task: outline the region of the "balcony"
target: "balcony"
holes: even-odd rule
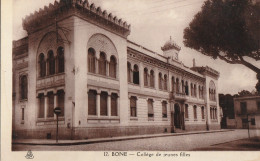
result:
[[[185,93],[175,92],[170,92],[170,99],[173,99],[179,101],[186,101],[187,99],[186,94]]]
[[[65,83],[65,74],[63,73],[59,74],[55,74],[57,75],[48,76],[43,78],[40,78],[37,80],[36,87],[37,90],[49,88],[60,86],[63,86]]]

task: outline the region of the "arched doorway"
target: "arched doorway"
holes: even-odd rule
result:
[[[181,128],[181,111],[180,106],[177,102],[175,105],[174,103],[174,124],[175,128]]]

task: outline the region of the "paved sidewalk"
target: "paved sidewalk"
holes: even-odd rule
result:
[[[179,133],[168,133],[156,134],[142,135],[124,136],[118,137],[104,138],[100,138],[84,140],[59,140],[57,144],[56,141],[57,140],[38,139],[14,139],[12,142],[13,146],[14,144],[27,145],[44,145],[51,146],[49,145],[56,146],[76,145],[87,144],[89,144],[106,142],[121,141],[125,140],[142,139],[146,138],[163,137],[172,136],[189,135],[196,134],[211,133],[226,132],[231,131],[235,131],[231,129],[226,129],[224,130],[220,130],[202,131],[198,131]]]

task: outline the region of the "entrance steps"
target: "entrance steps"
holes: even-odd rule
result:
[[[175,128],[174,133],[183,133],[187,131],[177,128]]]

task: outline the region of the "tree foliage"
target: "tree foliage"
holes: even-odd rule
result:
[[[249,57],[255,60],[260,60],[260,48],[259,50],[260,42],[260,7],[259,3],[254,4],[247,0],[207,0],[202,7],[201,11],[197,13],[192,21],[189,25],[184,31],[184,42],[185,46],[192,48],[200,52],[205,55],[209,56],[215,59],[220,58],[228,63],[235,64],[242,64],[249,68],[257,73],[260,73],[260,69],[245,60],[244,57]]]
[[[248,96],[253,95],[250,91],[246,90],[243,90],[237,93],[239,94],[237,95],[242,96]]]

